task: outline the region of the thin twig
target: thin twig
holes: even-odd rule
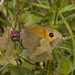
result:
[[[0,69],[1,72],[9,63],[10,63],[14,60],[18,58],[19,57],[16,57],[11,60]],[[19,55],[20,56],[21,56],[25,54],[26,53],[28,52],[25,52]]]
[[[75,51],[69,48],[57,46],[55,47],[58,48],[69,50],[74,52]]]

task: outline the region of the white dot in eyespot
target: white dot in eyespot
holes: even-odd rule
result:
[[[55,35],[53,33],[49,33],[49,35],[51,38]]]

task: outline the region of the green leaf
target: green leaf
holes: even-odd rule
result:
[[[71,18],[75,18],[75,13],[73,14],[72,14],[64,18],[67,20]],[[64,21],[61,20],[57,21],[57,24],[60,24],[58,23],[62,24],[63,22]]]
[[[6,14],[6,9],[2,4],[1,9],[1,10],[5,17],[6,17],[7,13]]]
[[[57,8],[56,7],[54,0],[51,0],[51,5],[52,3],[53,8]]]
[[[75,31],[75,25],[73,25],[72,28],[73,31]]]
[[[19,15],[19,17],[20,21],[24,21],[25,22],[25,26],[32,26],[30,25],[35,26],[36,25],[36,21],[39,20],[43,19],[42,18],[42,16],[37,15],[28,11],[26,13],[22,14],[22,16]]]
[[[53,51],[53,58],[54,62],[60,61],[59,60],[59,56],[57,55],[56,48],[54,48]]]
[[[17,6],[16,2],[17,4],[16,0],[14,0],[12,1],[13,5],[13,14],[14,16],[17,8]]]
[[[60,8],[63,8],[65,5],[65,0],[62,0],[60,6]]]
[[[25,61],[24,61],[21,66],[22,66],[26,68],[33,68],[33,66]]]
[[[75,4],[71,5],[69,5],[59,10],[61,11],[58,12],[63,12],[61,13],[68,11],[74,10],[75,8]]]
[[[15,66],[13,64],[9,64],[2,70],[2,74],[6,73],[8,71],[8,67],[13,66]]]
[[[6,21],[4,19],[0,18],[0,21],[6,24]]]
[[[73,69],[73,64],[74,60],[72,55],[69,59],[69,64],[70,68],[68,73],[70,73],[74,71],[75,70],[75,66]]]
[[[8,11],[9,15],[12,21],[13,21],[14,17],[12,12],[9,10]]]
[[[69,65],[67,59],[64,57],[62,57],[58,65],[58,72],[59,72],[65,75],[68,75]]]
[[[51,11],[53,11],[53,8],[49,6],[45,5],[35,4],[37,3],[31,3],[34,5],[41,8],[45,8]]]
[[[52,65],[52,61],[49,61],[48,66],[48,70],[52,71],[53,69],[51,63]],[[47,75],[52,75],[52,72],[47,72]]]
[[[21,73],[17,68],[13,68],[11,72],[11,75],[21,75]]]
[[[11,73],[11,75],[34,75],[32,70],[25,68],[18,68],[20,69],[16,68],[12,68]]]
[[[22,75],[34,75],[33,71],[29,69],[25,68],[20,68],[21,74]]]

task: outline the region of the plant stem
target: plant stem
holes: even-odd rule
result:
[[[56,25],[56,21],[58,12],[59,2],[59,0],[57,0],[57,4],[55,16],[54,23],[54,25]]]
[[[14,19],[14,21],[17,16],[19,11],[19,10],[21,3],[21,1],[19,0],[18,8],[17,9]]]
[[[8,0],[6,2],[6,15],[7,13],[6,18],[6,25],[8,25]]]
[[[25,1],[23,0],[22,7],[20,12],[20,16],[22,14],[24,6]]]

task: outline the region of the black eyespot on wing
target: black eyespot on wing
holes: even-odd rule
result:
[[[53,33],[49,33],[49,35],[51,38],[55,36],[54,35]]]

